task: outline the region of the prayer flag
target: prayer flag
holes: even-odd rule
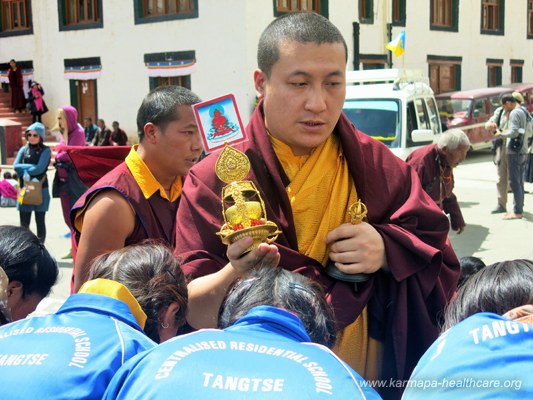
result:
[[[401,31],[393,40],[386,44],[385,45],[386,48],[394,53],[396,57],[399,57],[404,54],[405,48],[405,31]]]

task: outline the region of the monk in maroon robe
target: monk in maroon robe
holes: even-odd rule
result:
[[[453,193],[454,183],[453,169],[466,158],[466,155],[470,147],[470,143],[466,134],[461,129],[452,129],[443,133],[440,137],[438,143],[425,146],[415,150],[407,157],[406,162],[416,170],[423,188],[442,210],[445,214],[449,214],[450,218],[451,228],[459,234],[463,232],[466,226],[456,195]]]
[[[274,244],[264,244],[244,255],[240,255],[251,243],[251,238],[243,238],[228,246],[224,245],[216,234],[224,222],[222,216],[221,191],[226,184],[215,176],[216,153],[207,157],[190,171],[184,186],[176,224],[176,254],[182,257],[184,273],[190,277],[188,322],[195,328],[215,326],[220,304],[230,284],[258,264],[272,264],[314,279],[323,286],[328,302],[333,306],[339,331],[344,331],[366,310],[368,317],[367,336],[382,343],[380,379],[408,379],[419,358],[439,334],[437,319],[455,289],[459,271],[459,263],[447,237],[449,226],[447,218],[423,190],[415,172],[380,143],[357,131],[342,112],[345,94],[346,45],[339,32],[327,19],[312,13],[293,13],[272,22],[282,26],[273,33],[269,25],[261,37],[259,48],[265,45],[263,37],[281,32],[282,37],[275,38],[278,54],[265,62],[259,53],[259,68],[254,74],[254,81],[261,100],[247,128],[249,141],[233,146],[249,157],[251,168],[245,179],[255,183],[264,201],[268,220],[275,222],[282,232]],[[329,258],[344,273],[350,275],[366,273],[370,279],[357,285],[334,278],[325,273],[325,263],[303,254],[293,207],[286,188],[292,183],[273,143],[280,142],[289,147],[295,157],[312,157],[314,150],[332,138],[339,144],[341,164],[347,165],[351,184],[355,186],[358,198],[368,207],[367,221],[357,225],[344,223],[319,239],[328,245]],[[388,398],[399,398],[402,389],[390,386],[380,392]]]
[[[25,113],[26,109],[26,100],[24,95],[24,91],[23,74],[21,69],[16,64],[15,60],[10,60],[9,64],[8,75],[9,84],[11,95],[11,107],[16,113],[21,112]]]

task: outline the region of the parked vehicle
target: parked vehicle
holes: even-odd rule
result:
[[[446,124],[446,129],[455,128],[461,128],[467,135],[471,143],[471,150],[477,150],[491,147],[491,141],[493,137],[492,132],[486,130],[484,126],[486,122],[493,114],[496,108],[500,106],[500,96],[505,93],[511,93],[513,89],[506,87],[492,87],[487,88],[458,91],[439,94],[435,96],[440,112],[441,122]]]
[[[347,72],[347,82],[346,99],[344,104],[343,111],[358,130],[382,142],[389,147],[394,154],[404,160],[415,148],[435,142],[436,135],[441,133],[437,104],[427,78],[418,71],[391,69],[379,70],[351,71]]]

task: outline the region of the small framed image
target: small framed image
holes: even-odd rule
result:
[[[231,93],[220,97],[193,105],[193,110],[202,138],[204,144],[204,148],[207,153],[211,152],[222,147],[226,144],[235,144],[248,140],[238,110],[234,96]]]

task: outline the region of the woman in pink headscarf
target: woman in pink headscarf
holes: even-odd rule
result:
[[[60,143],[56,148],[57,152],[55,159],[56,174],[54,181],[52,193],[54,198],[60,196],[64,220],[72,233],[72,228],[69,216],[70,210],[79,197],[83,194],[86,188],[77,177],[73,168],[72,162],[64,147],[67,146],[86,146],[84,130],[78,123],[78,113],[75,107],[69,106],[64,106],[57,111],[57,128],[61,133]],[[75,244],[72,239],[73,249]]]
[[[30,112],[32,115],[32,122],[42,122],[42,115],[47,112],[48,112],[48,108],[46,104],[43,99],[44,91],[41,85],[34,81],[31,83],[31,87],[28,93],[28,100]]]

